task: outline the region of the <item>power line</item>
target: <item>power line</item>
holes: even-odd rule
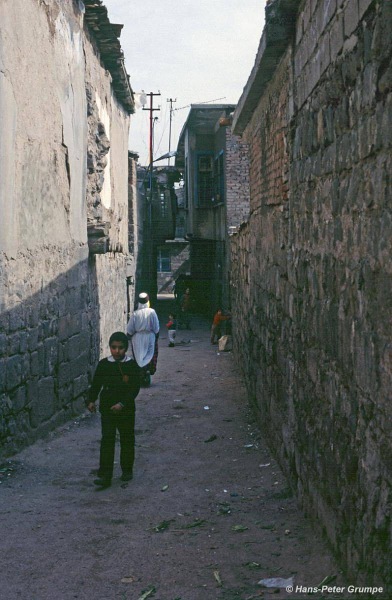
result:
[[[196,103],[198,104],[205,104],[213,102],[220,100],[226,99],[226,97],[222,97],[220,98],[219,98],[207,101],[201,102]],[[192,106],[192,104],[190,104],[174,109],[172,110],[175,111],[176,111],[184,109]]]

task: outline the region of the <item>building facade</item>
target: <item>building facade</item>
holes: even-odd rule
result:
[[[136,280],[137,284],[136,294],[142,291],[149,293],[152,302],[155,302],[158,293],[170,287],[168,281],[162,282],[162,273],[168,272],[167,269],[172,257],[172,253],[165,250],[166,240],[174,240],[176,236],[176,227],[178,207],[175,185],[181,178],[179,170],[172,166],[158,166],[151,168],[138,166],[137,181],[139,225],[139,245]]]
[[[119,38],[121,26],[110,24],[106,9],[99,0],[87,3],[53,1],[49,3],[32,0],[16,0],[0,4],[0,211],[2,216],[0,223],[0,451],[7,455],[40,437],[81,410],[91,374],[102,352],[106,352],[109,335],[115,330],[124,330],[126,322],[126,271],[128,255],[128,133],[133,104],[133,95],[124,66]]]
[[[230,130],[231,114],[234,110],[235,105],[191,105],[190,113],[180,135],[176,160],[176,165],[183,171],[185,196],[184,201],[186,237],[190,244],[190,269],[191,285],[196,309],[209,315],[215,312],[218,307],[230,308],[230,255],[228,251],[228,237],[249,215],[248,165],[247,146]]]

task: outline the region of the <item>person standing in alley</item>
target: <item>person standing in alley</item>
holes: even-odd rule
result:
[[[139,294],[137,309],[134,312],[129,320],[127,327],[127,333],[128,337],[131,341],[131,346],[134,359],[143,371],[143,382],[148,385],[150,383],[151,377],[155,372],[158,353],[158,339],[160,326],[156,311],[150,307],[149,297],[147,293],[143,292]]]
[[[211,329],[211,344],[216,344],[222,335],[222,322],[229,320],[232,317],[229,315],[224,316],[221,308],[219,308],[213,317],[213,321]],[[215,340],[216,337],[216,342]]]
[[[120,464],[122,471],[121,481],[130,481],[133,476],[135,437],[135,401],[140,389],[140,370],[136,362],[126,355],[128,344],[128,337],[122,332],[116,332],[111,335],[109,342],[111,356],[103,359],[98,363],[89,392],[87,407],[90,412],[96,412],[96,402],[99,396],[99,407],[101,415],[101,423],[102,433],[100,449],[100,461],[98,473],[98,479],[94,480],[94,484],[102,488],[110,487],[113,473],[116,433],[118,429],[120,437]]]
[[[171,314],[169,314],[169,320],[167,324],[166,325],[168,331],[169,347],[174,347],[174,343],[176,335],[176,322],[175,315]]]

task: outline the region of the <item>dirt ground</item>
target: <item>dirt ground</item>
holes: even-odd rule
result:
[[[306,592],[295,593],[296,586],[316,586],[327,577],[336,576],[331,586],[343,582],[338,567],[309,520],[302,515],[277,464],[260,435],[247,405],[246,394],[231,353],[221,353],[209,342],[209,323],[193,316],[191,331],[178,331],[175,348],[169,348],[165,328],[161,329],[158,369],[150,388],[142,389],[137,399],[135,476],[132,482],[122,484],[117,461],[112,488],[100,491],[94,488],[92,471],[97,468],[100,436],[100,416],[86,414],[2,464],[0,491],[1,530],[0,552],[0,599],[5,600],[126,600],[244,600],[258,598],[310,598]],[[258,582],[270,578],[293,579],[294,593],[288,594],[280,582],[266,582],[273,587],[265,587]],[[160,301],[158,308],[163,326],[170,309],[170,301]],[[329,593],[328,599],[345,597]],[[319,600],[323,594],[317,593],[310,597]]]

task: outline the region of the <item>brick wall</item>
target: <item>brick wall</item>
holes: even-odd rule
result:
[[[226,147],[225,164],[226,186],[226,226],[236,228],[249,217],[249,177],[248,146],[240,137],[232,134],[231,130],[228,126],[226,129]]]
[[[243,367],[252,404],[305,510],[319,520],[342,563],[355,581],[391,585],[390,515],[392,495],[390,454],[392,430],[390,399],[392,395],[391,308],[392,287],[391,270],[392,221],[390,211],[392,104],[392,3],[387,1],[335,0],[328,2],[304,1],[296,18],[293,46],[287,45],[246,124],[243,138],[249,143],[251,211],[249,221],[232,240],[232,272],[235,351]],[[275,19],[289,2],[270,2],[270,13]]]

